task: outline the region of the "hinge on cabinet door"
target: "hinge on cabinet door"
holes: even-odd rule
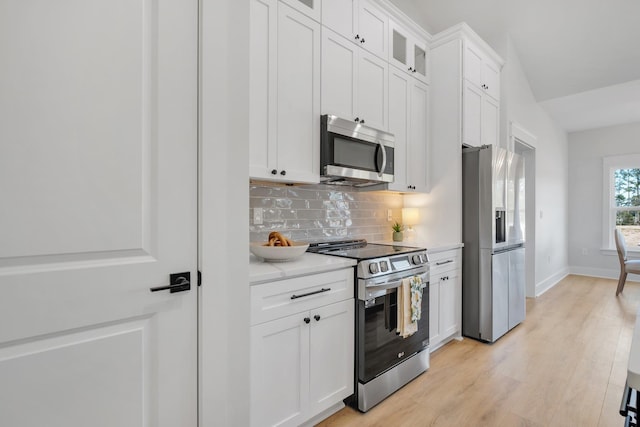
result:
[[[197,286],[201,286],[202,282],[202,275],[201,271],[198,270],[197,273]]]

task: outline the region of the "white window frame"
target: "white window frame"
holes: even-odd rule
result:
[[[629,154],[631,155],[603,157],[603,194],[602,235],[602,248],[606,251],[615,251],[614,233],[616,214],[617,210],[640,210],[640,208],[620,208],[615,206],[615,187],[614,172],[618,169],[625,169],[640,168],[640,154]],[[628,252],[640,252],[640,250],[635,248],[627,247]]]

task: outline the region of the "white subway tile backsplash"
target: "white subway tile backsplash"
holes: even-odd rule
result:
[[[349,189],[334,189],[326,186],[294,187],[250,184],[250,210],[256,207],[263,208],[263,224],[257,225],[249,224],[251,241],[266,241],[270,231],[279,231],[293,240],[310,242],[334,239],[357,238],[364,238],[371,242],[391,239],[391,223],[387,221],[387,209],[395,209],[399,213],[399,209],[402,205],[402,195],[385,192],[368,192],[348,191]]]

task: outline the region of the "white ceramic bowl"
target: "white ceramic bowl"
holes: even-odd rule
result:
[[[288,261],[299,257],[303,255],[309,246],[309,243],[299,242],[292,242],[292,246],[281,247],[277,246],[264,246],[264,242],[252,242],[250,245],[250,251],[256,256],[264,259],[265,262],[279,262]]]

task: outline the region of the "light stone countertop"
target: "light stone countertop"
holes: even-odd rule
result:
[[[300,257],[291,261],[281,262],[263,262],[263,260],[250,253],[249,266],[249,279],[250,285],[255,285],[276,280],[336,270],[356,266],[356,260],[340,257],[309,253],[305,253]]]

